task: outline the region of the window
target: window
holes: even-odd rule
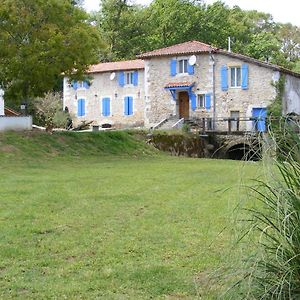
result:
[[[77,87],[78,89],[83,88],[85,88],[84,81],[78,81],[77,83]]]
[[[197,108],[200,109],[205,108],[205,95],[203,94],[198,94],[197,99]]]
[[[230,68],[231,82],[231,87],[241,87],[241,67],[232,67]]]
[[[178,63],[178,73],[188,73],[188,60],[186,59],[181,59],[183,60],[179,60]]]
[[[133,72],[126,72],[125,75],[125,85],[132,85],[133,83]]]

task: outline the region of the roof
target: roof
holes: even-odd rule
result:
[[[287,74],[300,78],[300,74],[280,66],[266,62],[260,60],[244,55],[237,53],[230,52],[222,49],[217,49],[216,53],[219,53],[224,55],[242,60],[246,62],[252,63],[260,66],[272,69],[276,71],[282,72],[286,74]]]
[[[261,66],[285,73],[296,77],[300,78],[300,74],[287,69],[277,65],[255,59],[254,58],[237,53],[230,52],[223,49],[216,48],[210,45],[197,41],[191,41],[179,44],[168,47],[159,49],[149,52],[144,53],[137,56],[140,58],[147,59],[155,57],[182,55],[208,53],[217,53],[221,54],[255,64]]]
[[[125,70],[133,70],[144,69],[144,61],[140,59],[136,59],[138,60],[133,60],[123,61],[113,62],[101,63],[94,65],[91,66],[87,72],[88,73],[96,73],[107,72]]]
[[[189,87],[193,85],[195,83],[191,82],[172,82],[168,83],[165,87],[166,88],[170,88],[185,87]]]
[[[207,44],[197,41],[190,41],[184,43],[178,44],[164,48],[159,49],[149,52],[144,53],[138,56],[140,58],[149,58],[159,56],[179,55],[184,54],[188,54],[207,53],[217,49]]]

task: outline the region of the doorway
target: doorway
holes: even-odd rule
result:
[[[238,111],[230,111],[231,126],[231,130],[234,131],[238,131],[239,129],[239,122],[240,112]]]
[[[267,128],[266,129],[266,125],[267,109],[265,108],[253,108],[252,111],[252,117],[255,118],[253,126],[255,131],[261,132],[265,132]]]
[[[187,92],[179,92],[178,100],[179,102],[179,116],[180,118],[189,119],[189,96]]]

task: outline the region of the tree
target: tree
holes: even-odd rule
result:
[[[277,32],[277,36],[280,41],[282,46],[282,50],[286,59],[291,62],[296,62],[299,60],[300,56],[300,28],[291,24],[287,23],[289,24],[279,24],[279,28]]]
[[[97,27],[103,40],[106,44],[105,50],[103,54],[102,60],[107,61],[133,58],[143,49],[147,50],[145,39],[148,26],[147,17],[144,8],[138,5],[130,4],[128,0],[102,0],[99,13],[97,13],[94,17],[96,21]]]
[[[246,48],[247,54],[252,57],[268,62],[276,62],[277,57],[280,52],[280,44],[279,42],[273,34],[269,32],[262,32],[253,35],[252,40]]]
[[[68,0],[2,0],[0,6],[0,84],[5,90],[7,98],[18,100],[27,99],[37,96],[41,96],[46,92],[53,89],[58,79],[63,73],[68,76],[81,78],[89,65],[98,61],[99,45],[99,36],[97,30],[87,22],[88,15]]]

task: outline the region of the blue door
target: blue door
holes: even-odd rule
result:
[[[255,131],[261,132],[265,132],[266,130],[266,125],[267,109],[265,108],[253,108],[252,111],[252,117],[255,118],[254,121],[254,125]]]

